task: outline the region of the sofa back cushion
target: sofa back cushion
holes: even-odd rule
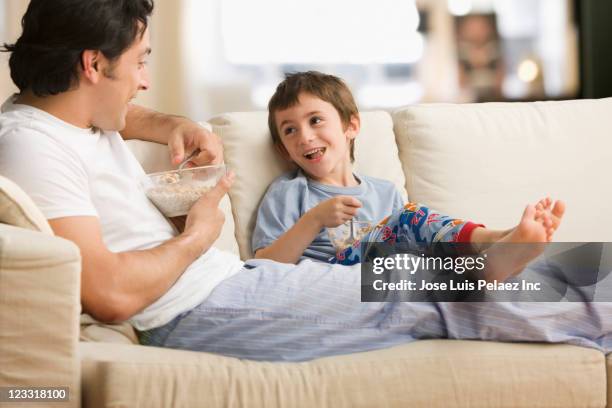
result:
[[[612,241],[612,219],[607,217],[612,199],[612,184],[606,179],[612,172],[612,98],[607,99],[524,103],[454,104],[425,104],[398,109],[393,115],[396,135],[410,200],[420,202],[452,215],[482,222],[493,228],[507,228],[516,224],[526,204],[535,202],[546,195],[564,200],[567,204],[566,216],[555,237],[556,241]]]
[[[214,132],[222,138],[224,145],[225,162],[236,174],[236,179],[230,193],[238,243],[242,260],[252,258],[251,237],[255,224],[258,206],[269,184],[282,173],[291,169],[290,165],[275,152],[267,125],[267,112],[249,112],[247,113],[229,113],[214,118],[209,121],[213,126]],[[356,140],[355,151],[355,170],[359,173],[392,181],[405,194],[404,179],[393,132],[393,125],[390,115],[385,112],[366,112],[361,114],[361,131]],[[286,205],[295,205],[293,202]]]
[[[12,181],[4,177],[0,176],[0,223],[6,224],[28,229],[43,232],[53,236],[53,233],[45,217],[26,193]]]

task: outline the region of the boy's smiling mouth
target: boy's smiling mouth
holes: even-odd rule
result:
[[[314,160],[318,159],[323,156],[324,152],[325,154],[326,148],[324,147],[318,147],[320,148],[315,148],[310,150],[303,154],[303,158],[304,157],[309,160]]]

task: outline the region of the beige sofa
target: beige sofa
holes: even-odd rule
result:
[[[595,350],[566,345],[514,344],[474,341],[426,340],[389,349],[291,364],[254,362],[201,353],[136,346],[134,333],[129,325],[104,326],[79,313],[80,258],[75,244],[54,236],[40,213],[23,192],[6,179],[0,179],[0,387],[69,386],[70,401],[48,406],[123,407],[222,407],[226,406],[387,407],[599,407],[612,406],[612,357]],[[607,216],[612,198],[612,184],[606,180],[612,172],[612,99],[516,104],[418,105],[400,109],[392,115],[381,111],[362,114],[362,131],[357,140],[357,171],[392,180],[414,200],[441,210],[503,229],[514,225],[525,205],[547,194],[565,199],[569,210],[556,238],[562,241],[612,241],[612,217]],[[227,222],[216,246],[250,257],[249,241],[257,205],[268,183],[287,167],[271,150],[264,112],[225,114],[209,121],[224,141],[226,163],[238,174],[234,187],[223,204]],[[165,146],[136,141],[129,144],[147,171],[169,168]],[[0,402],[0,407],[25,405]]]

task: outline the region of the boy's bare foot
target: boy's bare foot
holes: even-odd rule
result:
[[[548,213],[550,217],[552,224],[552,228],[547,228],[548,241],[552,241],[552,236],[561,223],[561,220],[565,212],[565,204],[563,201],[559,200],[553,203],[551,199],[547,197],[539,201],[536,205],[536,211],[537,215]]]
[[[508,234],[497,242],[522,243],[529,243],[548,242],[549,233],[553,230],[552,220],[548,211],[537,211],[536,206],[528,205],[525,209],[518,225]]]
[[[559,226],[565,211],[565,205],[561,200],[554,203],[550,198],[546,198],[533,205],[528,205],[525,209],[518,225],[494,244],[486,251],[487,257],[487,266],[485,274],[485,280],[504,280],[521,272],[528,263],[540,255],[544,250],[546,243],[551,241],[554,233]]]

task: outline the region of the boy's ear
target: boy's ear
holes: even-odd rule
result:
[[[286,149],[282,143],[274,143],[274,146],[278,153],[285,159],[290,162],[293,162],[288,153]]]
[[[348,139],[355,139],[358,134],[359,134],[360,128],[360,116],[357,114],[353,114],[355,115],[352,115],[346,129],[346,135]]]

